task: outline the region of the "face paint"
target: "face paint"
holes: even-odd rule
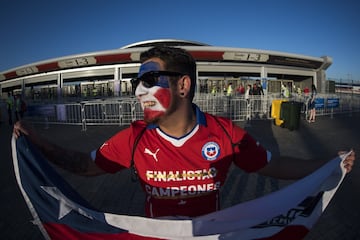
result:
[[[154,87],[150,90],[154,90],[156,92],[151,96],[155,101],[146,102],[142,102],[144,103],[146,107],[144,109],[144,120],[147,122],[154,122],[160,118],[160,117],[164,116],[170,105],[171,100],[171,96],[170,91],[169,89],[157,87]],[[151,104],[155,103],[155,105]]]
[[[161,69],[160,64],[158,62],[150,61],[145,63],[144,63],[141,65],[139,70],[138,77],[141,77],[144,73],[152,71],[160,71]]]
[[[149,123],[156,121],[158,119],[165,114],[170,105],[171,101],[171,94],[169,88],[164,88],[156,86],[149,88],[145,88],[141,82],[136,89],[135,95],[136,95],[141,104],[141,106],[144,112],[144,120]]]
[[[180,76],[181,74],[173,72],[164,71],[160,70],[161,68],[158,62],[147,62],[143,64],[140,67],[138,75],[138,79],[142,81],[146,87],[159,86],[165,88],[169,88],[168,76]]]
[[[170,105],[171,101],[171,95],[170,90],[168,87],[168,81],[166,76],[163,76],[166,83],[167,87],[159,86],[154,86],[149,88],[145,87],[141,81],[136,89],[135,94],[139,101],[144,112],[144,120],[149,123],[152,123],[158,120],[161,116],[165,115],[166,112]],[[140,77],[147,72],[152,71],[160,71],[160,65],[156,62],[148,62],[143,64],[140,68],[139,72],[138,77]],[[157,85],[163,85],[162,83]]]

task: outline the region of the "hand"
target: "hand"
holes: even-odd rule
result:
[[[26,122],[21,120],[15,123],[13,129],[13,136],[16,138],[23,134],[28,136],[32,139],[33,139],[37,138],[34,128],[31,126]]]
[[[344,159],[343,163],[347,173],[349,173],[352,169],[354,164],[355,158],[355,151],[353,150],[351,150],[351,153]],[[348,153],[344,151],[340,151],[338,154],[340,155]]]

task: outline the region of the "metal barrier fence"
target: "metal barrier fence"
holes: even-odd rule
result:
[[[110,99],[91,101],[77,102],[79,103],[28,104],[28,110],[25,116],[29,121],[39,123],[44,123],[46,127],[49,124],[64,124],[79,125],[84,132],[89,125],[117,125],[121,126],[128,125],[132,122],[143,118],[143,112],[139,103],[135,98],[119,98],[117,99]],[[219,116],[227,117],[235,121],[248,121],[266,119],[271,119],[271,108],[273,100],[282,98],[276,95],[256,96],[251,96],[248,100],[241,96],[230,97],[222,96],[214,96],[210,94],[203,94],[195,97],[194,103],[198,105],[202,111],[210,113]],[[350,113],[360,111],[360,95],[318,95],[317,100],[319,100],[317,110],[317,115],[331,115],[341,113]],[[303,102],[302,112],[306,118],[307,109],[306,98],[294,96],[285,100]],[[6,111],[2,110],[3,119]],[[1,104],[3,109],[5,104]]]

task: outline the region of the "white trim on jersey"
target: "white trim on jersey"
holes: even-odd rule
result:
[[[184,145],[183,144],[193,136],[195,135],[199,128],[199,124],[197,124],[189,133],[184,136],[180,138],[175,138],[168,135],[162,131],[161,130],[160,128],[156,128],[157,133],[163,138],[168,141],[173,145],[176,147],[180,147]]]

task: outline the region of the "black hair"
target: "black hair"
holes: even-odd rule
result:
[[[172,71],[182,73],[189,76],[191,80],[190,99],[192,101],[195,93],[196,83],[196,63],[194,59],[189,52],[181,48],[164,46],[156,46],[146,51],[141,53],[140,58],[140,62],[142,63],[151,58],[157,57],[162,60],[165,64],[165,71]]]
[[[315,84],[312,84],[312,91],[317,91]]]

